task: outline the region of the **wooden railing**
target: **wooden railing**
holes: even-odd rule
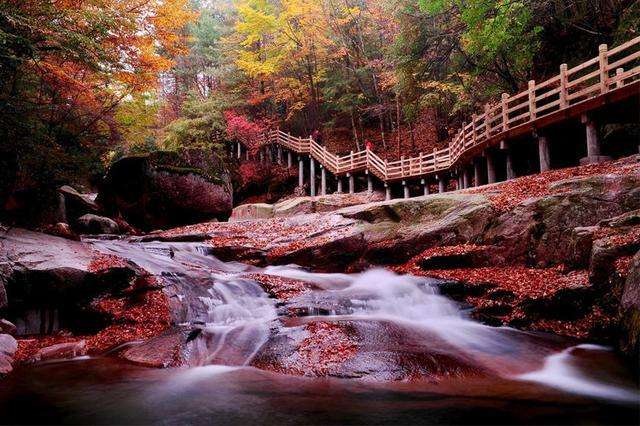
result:
[[[475,114],[454,136],[447,147],[430,153],[388,162],[367,149],[341,156],[332,153],[311,138],[299,138],[276,129],[264,135],[264,144],[278,144],[297,153],[310,155],[332,173],[340,175],[365,169],[385,181],[413,178],[444,171],[454,168],[463,155],[471,150],[489,147],[506,138],[509,133],[521,128],[534,125],[544,119],[573,108],[590,100],[630,86],[640,81],[640,36],[610,50],[604,45],[599,46],[599,56],[569,69],[566,64],[561,65],[558,75],[542,82],[529,81],[527,90],[511,96],[504,93],[498,103],[486,105],[481,115]]]

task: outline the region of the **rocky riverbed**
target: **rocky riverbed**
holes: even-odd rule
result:
[[[478,189],[390,201],[372,201],[369,195],[292,200],[271,208],[271,217],[252,220],[250,207],[232,223],[210,222],[136,236],[83,236],[82,241],[14,228],[2,228],[0,272],[0,306],[3,318],[0,340],[2,374],[32,362],[90,356],[115,356],[130,363],[148,367],[216,365],[248,366],[287,375],[393,381],[501,380],[529,374],[554,387],[546,368],[557,356],[564,367],[576,353],[593,360],[597,353],[586,342],[610,345],[631,359],[637,355],[640,258],[640,173],[636,156],[613,163],[562,170]],[[358,197],[372,202],[353,204]]]

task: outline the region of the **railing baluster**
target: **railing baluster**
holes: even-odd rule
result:
[[[607,50],[608,48],[606,44],[601,44],[599,47],[599,59],[600,81],[600,91],[603,95],[605,93],[609,90],[608,79],[608,73],[607,69],[608,67],[608,63]]]
[[[529,111],[530,121],[534,121],[536,118],[536,110],[535,87],[535,81],[531,79],[528,83],[528,91],[529,107]]]
[[[509,95],[506,93],[502,93],[501,98],[502,120],[502,130],[504,131],[508,130],[509,126],[508,109],[508,101]]]
[[[490,136],[490,108],[489,104],[485,104],[484,114],[485,134],[485,139],[489,140]]]
[[[559,102],[560,100],[559,108],[564,109],[567,105],[567,85],[568,81],[567,76],[567,64],[560,64],[560,73],[559,77],[560,79],[560,83]]]

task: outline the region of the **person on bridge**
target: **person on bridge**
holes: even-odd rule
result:
[[[314,141],[320,145],[322,145],[323,144],[321,132],[317,129],[315,129],[312,133],[312,135],[311,136]]]
[[[371,151],[373,150],[373,146],[372,142],[368,139],[366,139],[365,142],[365,149]]]

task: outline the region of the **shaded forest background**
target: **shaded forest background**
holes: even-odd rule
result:
[[[390,157],[426,151],[446,142],[452,131],[478,107],[506,92],[517,92],[531,79],[541,79],[557,73],[559,63],[575,64],[596,55],[598,43],[613,45],[637,36],[640,25],[640,2],[629,0],[228,0],[58,0],[35,1],[1,0],[0,5],[0,203],[7,210],[26,193],[42,193],[66,183],[89,187],[99,179],[110,162],[123,156],[159,150],[204,149],[223,153],[223,140],[238,138],[248,142],[265,129],[278,126],[300,136],[319,129],[326,144],[337,153],[362,148],[366,139],[373,142],[375,150]]]

